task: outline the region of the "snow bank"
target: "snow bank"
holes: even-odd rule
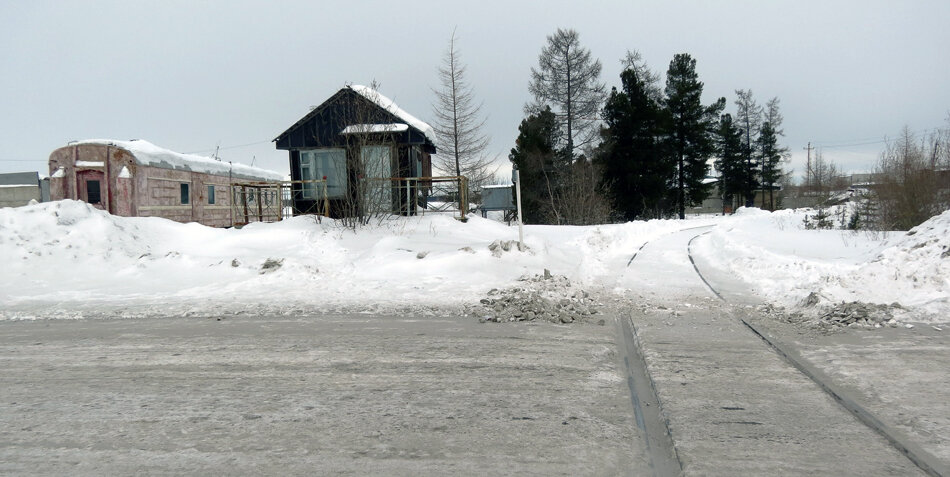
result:
[[[120,308],[130,316],[190,313],[207,314],[247,310],[274,313],[324,312],[337,310],[379,312],[422,307],[461,309],[476,304],[490,289],[513,285],[520,277],[538,275],[546,269],[581,285],[614,283],[634,251],[646,241],[685,226],[677,221],[655,221],[593,227],[526,226],[526,251],[511,247],[506,251],[491,244],[517,239],[517,228],[472,216],[466,224],[444,215],[393,219],[353,232],[328,219],[319,224],[312,217],[297,217],[277,224],[252,224],[241,229],[218,229],[155,218],[118,218],[79,201],[68,200],[0,210],[0,259],[6,265],[0,272],[0,319],[52,316],[91,316],[100,310]]]
[[[218,229],[155,218],[115,217],[83,202],[67,200],[0,210],[0,320],[51,317],[204,315],[245,312],[259,313],[386,312],[471,309],[494,288],[519,287],[519,279],[548,272],[567,279],[581,290],[604,290],[630,298],[648,282],[656,295],[683,278],[658,270],[646,281],[626,266],[642,245],[688,227],[708,227],[709,233],[693,242],[692,251],[706,263],[733,274],[770,303],[793,307],[813,293],[830,306],[841,302],[900,303],[920,314],[919,320],[937,322],[950,314],[950,211],[906,233],[875,234],[803,229],[804,211],[765,212],[745,209],[733,217],[707,217],[684,221],[667,220],[584,227],[554,226],[525,226],[526,250],[498,245],[518,239],[517,227],[473,216],[466,224],[445,215],[395,217],[354,232],[329,219],[318,224],[312,217],[296,217],[276,224],[252,224],[240,229]],[[684,251],[669,260],[688,260]]]
[[[786,210],[773,213],[741,209],[729,227],[719,227],[694,244],[694,252],[715,266],[730,272],[747,283],[749,287],[768,301],[787,307],[797,307],[808,296],[818,297],[825,307],[852,301],[876,304],[898,303],[912,311],[910,319],[927,322],[946,321],[950,306],[950,212],[937,216],[906,234],[898,232],[878,233],[835,230],[806,230],[803,224],[804,217],[815,213],[810,210]]]
[[[843,295],[849,294],[857,300],[875,303],[897,302],[931,314],[942,314],[945,321],[950,310],[950,209],[895,238],[892,245],[882,250],[867,263],[861,265],[852,273],[830,277],[825,287],[839,292]]]

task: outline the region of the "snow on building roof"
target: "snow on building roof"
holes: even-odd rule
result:
[[[344,128],[341,134],[356,134],[379,133],[403,132],[408,130],[409,126],[403,123],[391,123],[389,124],[363,124],[349,125]]]
[[[436,142],[435,132],[431,126],[408,113],[397,106],[394,101],[381,94],[376,90],[370,87],[359,85],[350,85],[349,88],[356,92],[407,123],[414,128],[422,132],[432,143]]]
[[[168,169],[185,170],[202,173],[222,175],[230,174],[235,177],[245,179],[278,181],[283,179],[283,174],[277,172],[237,163],[231,163],[215,160],[214,158],[190,154],[184,154],[165,149],[143,140],[134,140],[126,141],[106,139],[90,139],[75,142],[78,144],[90,144],[111,145],[130,151],[138,164]]]

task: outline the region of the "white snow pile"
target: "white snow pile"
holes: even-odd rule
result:
[[[823,321],[843,325],[855,324],[868,326],[895,325],[894,318],[933,323],[946,321],[950,310],[950,210],[905,233],[898,232],[878,233],[838,230],[805,230],[804,217],[815,212],[810,210],[788,210],[769,213],[754,209],[742,209],[736,220],[728,226],[718,227],[704,240],[697,241],[694,252],[702,255],[710,262],[733,273],[771,303]]]
[[[706,227],[709,233],[693,241],[692,250],[704,265],[727,271],[772,305],[814,314],[837,314],[886,325],[892,314],[904,321],[940,322],[950,315],[950,212],[936,217],[908,233],[880,234],[803,229],[804,211],[765,212],[743,209],[736,216],[653,221],[599,226],[525,226],[525,247],[517,246],[518,228],[473,216],[465,224],[447,215],[431,214],[409,218],[397,217],[353,231],[332,220],[297,217],[273,224],[252,224],[240,229],[219,229],[156,218],[118,218],[82,202],[67,200],[0,210],[0,319],[172,316],[217,316],[236,313],[304,314],[313,313],[467,313],[492,321],[530,320],[598,322],[604,312],[602,304],[635,299],[678,299],[673,290],[685,279],[670,270],[652,270],[648,281],[626,266],[642,245],[688,227]],[[669,263],[688,262],[685,252],[667,251]]]
[[[249,225],[241,229],[217,229],[195,224],[182,224],[158,218],[130,218],[113,216],[79,201],[68,200],[0,210],[0,319],[113,316],[208,315],[227,313],[318,313],[339,311],[377,313],[470,309],[493,288],[503,287],[548,269],[583,284],[602,278],[644,241],[682,226],[669,220],[602,227],[530,227],[524,252],[517,248],[517,228],[472,216],[466,224],[444,215],[394,219],[354,232],[329,219],[317,224],[313,217],[297,217],[278,223]]]

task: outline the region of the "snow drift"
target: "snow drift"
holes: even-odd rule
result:
[[[829,303],[856,300],[877,303],[899,302],[916,310],[920,321],[944,321],[950,310],[950,211],[905,234],[856,234],[851,232],[805,230],[801,223],[806,211],[766,212],[744,209],[732,217],[705,217],[686,221],[666,220],[586,227],[526,226],[526,251],[497,245],[517,238],[517,228],[473,216],[466,224],[442,215],[396,218],[354,232],[329,219],[319,223],[311,217],[295,217],[280,223],[250,225],[241,229],[218,229],[155,218],[118,218],[82,202],[68,200],[0,210],[0,319],[112,316],[212,315],[226,313],[317,313],[338,311],[384,313],[405,310],[462,310],[479,302],[490,290],[514,286],[520,277],[540,275],[546,270],[581,286],[631,296],[626,264],[641,245],[675,231],[698,226],[714,226],[712,232],[694,242],[693,252],[712,265],[730,271],[768,301],[792,307],[814,291]]]

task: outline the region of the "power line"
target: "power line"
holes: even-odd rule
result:
[[[887,142],[887,139],[879,139],[881,140],[869,141],[865,142],[845,143],[839,144],[825,145],[818,143],[819,148],[826,149],[846,147],[860,146],[865,145],[878,144]]]
[[[832,148],[851,147],[876,144],[880,144],[888,142],[889,138],[885,135],[882,137],[871,137],[860,139],[837,141],[819,141],[814,143],[817,147],[830,149]],[[935,127],[933,128],[927,128],[916,130],[909,130],[910,133],[914,135],[933,133],[940,131],[941,127]]]
[[[222,147],[218,147],[214,149],[210,149],[188,152],[184,154],[196,154],[200,153],[213,152],[216,150],[226,150],[239,148],[251,146],[271,142],[269,139],[245,144],[230,146]]]

